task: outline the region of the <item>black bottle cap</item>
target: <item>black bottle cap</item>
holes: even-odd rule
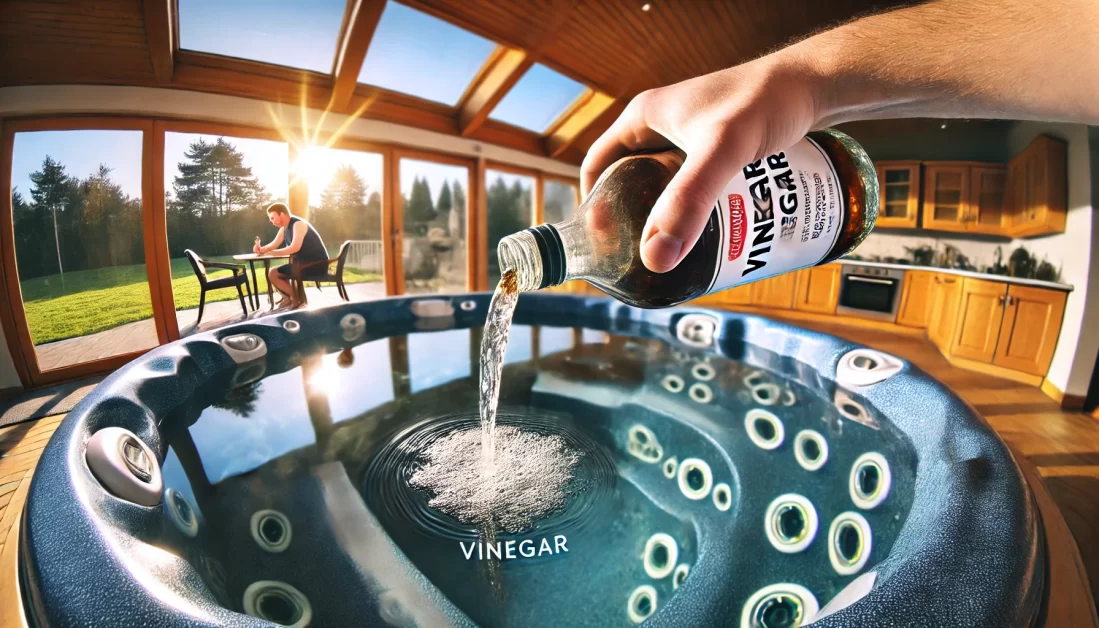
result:
[[[545,224],[529,229],[537,244],[542,261],[542,279],[539,289],[559,285],[564,281],[566,274],[565,254],[562,241],[559,234],[553,225]]]

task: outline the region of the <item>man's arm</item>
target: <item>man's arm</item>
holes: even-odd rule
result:
[[[647,268],[662,273],[674,268],[693,247],[710,214],[714,198],[743,166],[768,154],[788,148],[813,129],[859,119],[913,117],[1034,119],[1099,124],[1099,3],[1095,0],[940,0],[863,18],[805,39],[772,54],[732,68],[640,94],[589,150],[581,172],[585,196],[604,169],[621,157],[636,150],[678,147],[687,153],[686,161],[655,205],[642,235],[641,256]]]
[[[294,255],[299,251],[303,243],[307,228],[303,222],[298,222],[294,226],[292,234],[292,240],[290,245],[276,250],[273,253],[277,255]]]
[[[277,248],[279,243],[280,243],[284,240],[285,227],[280,227],[273,240],[259,249],[259,254],[265,254]]]

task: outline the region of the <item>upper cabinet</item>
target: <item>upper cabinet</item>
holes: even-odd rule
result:
[[[927,162],[925,167],[923,213],[921,226],[928,229],[955,231],[965,231],[969,197],[970,165],[964,162]]]
[[[1042,134],[1008,164],[960,161],[883,161],[875,163],[879,187],[879,214],[876,226],[892,228],[915,228],[1016,237],[1064,232],[1067,204],[1066,143]]]
[[[1033,140],[1029,146],[1009,162],[1007,172],[1007,204],[1011,218],[1010,236],[1029,236],[1064,232],[1065,228],[1067,200],[1067,176],[1066,171],[1067,147],[1065,143],[1049,136],[1041,135]]]
[[[880,227],[916,228],[919,206],[920,161],[883,161],[876,164],[876,169],[879,185],[879,214],[876,225]]]

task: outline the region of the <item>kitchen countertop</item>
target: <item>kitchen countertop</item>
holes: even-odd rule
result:
[[[844,259],[840,259],[836,262],[843,264],[906,270],[917,270],[950,274],[991,281],[997,281],[1005,283],[1036,287],[1070,292],[1074,289],[1072,285],[1033,279],[1022,278],[954,269],[925,266]]]

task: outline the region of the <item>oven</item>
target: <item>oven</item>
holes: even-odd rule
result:
[[[899,269],[844,264],[841,273],[841,282],[837,313],[891,322],[895,322],[903,287],[905,270]]]

